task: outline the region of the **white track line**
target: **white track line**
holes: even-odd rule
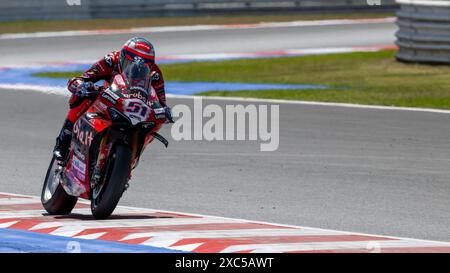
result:
[[[45,212],[41,209],[39,210],[31,210],[11,211],[4,211],[0,212],[0,220],[5,219],[12,218],[16,219],[19,218],[28,218],[43,217]],[[75,211],[74,209],[74,213],[86,214],[90,214],[92,210],[88,209],[78,209]]]
[[[62,95],[68,97],[70,96],[70,92],[68,91],[66,87],[60,87],[50,86],[40,85],[20,84],[0,84],[0,88],[4,89],[15,90],[21,90],[25,91],[28,90],[32,91],[36,91],[48,94],[53,94]]]
[[[279,229],[274,228],[272,229],[237,229],[215,230],[206,230],[184,231],[164,231],[148,232],[132,233],[121,239],[121,241],[140,238],[153,237],[146,242],[158,241],[164,238],[168,238],[172,239],[177,238],[183,239],[192,238],[220,238],[243,237],[279,236],[308,236],[331,235],[342,235],[342,233],[338,231],[320,231],[313,229],[289,229],[285,228]]]
[[[389,23],[395,22],[395,17],[390,17],[388,18],[360,19],[347,19],[325,20],[296,21],[284,22],[273,22],[250,24],[217,25],[202,25],[180,26],[143,27],[138,28],[120,29],[87,30],[71,31],[42,32],[26,33],[22,33],[0,34],[0,40],[7,40],[31,38],[67,37],[82,36],[112,35],[121,34],[152,33],[179,32],[206,31],[216,30],[247,29],[274,28],[297,27],[322,26],[335,25],[366,24]]]
[[[35,210],[27,210],[5,211],[1,211],[0,207],[0,219],[15,218],[30,218],[43,217],[43,209]],[[117,207],[114,213],[117,214],[124,214],[129,213],[140,214],[144,213],[140,208],[134,210],[126,208]],[[76,214],[80,214],[91,215],[91,209],[89,208],[75,208],[72,212]],[[159,213],[161,211],[153,211],[146,209],[145,213]],[[42,207],[40,200],[35,201],[36,206]],[[79,203],[83,202],[79,199]]]
[[[289,49],[270,51],[248,52],[215,53],[195,54],[184,54],[165,56],[160,57],[163,60],[187,60],[200,61],[223,60],[223,61],[236,59],[249,58],[259,58],[282,57],[316,55],[321,55],[339,53],[366,52],[373,52],[398,48],[394,45],[387,45],[365,46],[341,47],[308,48]]]
[[[15,220],[15,221],[6,222],[4,223],[0,223],[0,228],[8,228],[13,225],[19,222],[20,221]]]
[[[85,235],[77,236],[73,236],[73,238],[82,239],[93,239],[93,240],[97,239],[102,236],[106,234],[108,232],[98,232],[100,233],[96,233]]]
[[[0,198],[0,206],[5,205],[12,205],[29,204],[35,204],[37,203],[36,200],[32,199],[16,198]]]
[[[426,112],[433,113],[450,114],[450,110],[423,108],[404,107],[388,106],[367,105],[346,103],[335,103],[325,102],[305,101],[293,100],[271,99],[248,98],[234,97],[228,97],[206,96],[199,96],[177,95],[172,95],[168,94],[167,97],[179,98],[188,99],[201,98],[205,100],[229,101],[250,102],[280,104],[307,105],[340,107],[351,108],[371,109],[380,110],[396,110],[403,111]]]
[[[434,1],[426,0],[397,0],[397,3],[400,4],[407,4],[417,6],[417,5],[430,6],[436,7],[440,6],[442,7],[446,7],[450,6],[450,2],[448,0],[444,1],[432,0]]]
[[[368,249],[369,246],[374,246],[382,251],[389,251],[389,248],[406,248],[425,247],[450,247],[450,244],[446,243],[425,242],[397,240],[375,240],[371,241],[353,241],[331,242],[301,243],[264,244],[258,244],[236,245],[228,247],[220,252],[226,253],[250,250],[254,253],[279,252],[296,251],[306,251],[329,250],[362,249]],[[372,250],[376,252],[378,250],[374,249]]]
[[[111,219],[107,221],[96,220],[88,221],[84,221],[76,220],[72,221],[48,222],[38,224],[29,229],[30,231],[49,228],[57,228],[49,234],[56,235],[72,236],[87,229],[100,228],[128,228],[145,226],[146,227],[171,226],[180,225],[203,224],[244,223],[242,220],[227,219],[223,218],[218,219],[209,217],[207,218],[165,218],[143,219],[136,221],[136,219]]]

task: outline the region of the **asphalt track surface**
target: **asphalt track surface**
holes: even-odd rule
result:
[[[426,239],[450,241],[448,230],[450,223],[450,184],[450,145],[448,141],[450,116],[442,113],[365,109],[324,106],[280,104],[280,145],[277,152],[260,153],[258,142],[226,141],[171,141],[168,150],[156,142],[147,150],[134,174],[131,185],[120,204],[126,205],[257,220],[323,228]],[[29,91],[0,90],[0,191],[35,195],[39,195],[56,134],[60,128],[67,108],[66,97]],[[179,33],[160,33],[152,36],[161,55],[196,53],[259,51],[281,49],[392,44],[395,27],[391,24],[271,29]],[[43,61],[62,61],[70,58],[95,59],[124,41],[128,35],[112,35],[99,37],[5,40],[0,42],[4,65]],[[180,103],[191,105],[192,99],[172,99],[168,100],[172,106]],[[210,101],[220,105],[237,103],[224,101]],[[162,134],[169,137],[170,129],[162,129]]]
[[[379,23],[375,24],[341,25],[319,26],[248,29],[210,30],[202,31],[147,33],[124,35],[126,34],[98,36],[84,36],[4,40],[0,40],[0,55],[2,56],[1,65],[12,65],[54,61],[96,60],[110,50],[117,50],[125,40],[134,36],[142,36],[150,38],[155,45],[157,56],[164,56],[186,54],[225,53],[236,53],[317,48],[326,47],[371,46],[393,44],[396,28],[393,23]]]

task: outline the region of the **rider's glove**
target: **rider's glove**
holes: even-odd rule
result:
[[[93,82],[83,82],[78,86],[77,95],[82,98],[93,97],[97,95],[99,91],[97,87],[95,86]]]
[[[165,111],[166,119],[166,123],[174,123],[174,122],[172,114],[171,108],[167,106],[164,107]]]

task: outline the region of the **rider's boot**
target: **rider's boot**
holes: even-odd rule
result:
[[[70,120],[66,120],[60,132],[60,133],[56,139],[56,144],[54,150],[55,159],[61,162],[65,162],[67,158],[71,141],[72,137],[73,124]]]

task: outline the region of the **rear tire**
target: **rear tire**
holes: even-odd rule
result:
[[[98,185],[92,190],[91,211],[95,219],[105,219],[109,217],[116,207],[124,191],[126,183],[128,182],[128,178],[131,158],[131,150],[128,146],[120,145],[116,145],[109,157],[105,167],[105,172],[102,185]]]
[[[51,215],[66,215],[70,213],[75,206],[77,202],[78,198],[67,194],[62,185],[55,180],[55,170],[58,166],[54,155],[48,168],[41,194],[41,202],[46,211]]]

